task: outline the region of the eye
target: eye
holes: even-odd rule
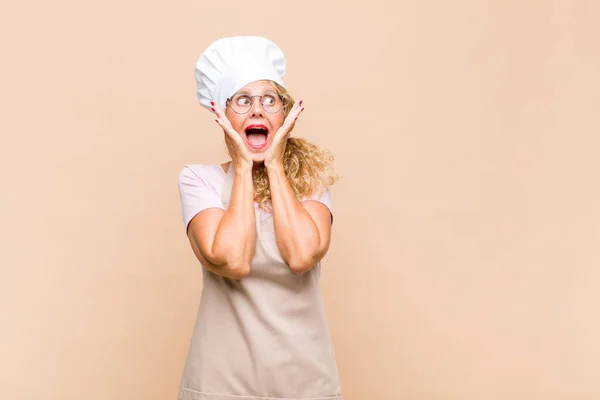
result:
[[[262,101],[263,105],[273,105],[276,103],[276,99],[275,96],[271,95],[264,95]]]
[[[246,106],[252,103],[250,99],[249,96],[248,96],[243,95],[236,98],[235,103],[240,106]]]

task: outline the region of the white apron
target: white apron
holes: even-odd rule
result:
[[[301,275],[294,274],[281,257],[276,242],[272,215],[256,210],[256,245],[249,275],[241,280],[233,280],[219,276],[204,268],[203,289],[197,317],[180,385],[178,400],[297,400],[343,400],[334,353],[321,296],[319,280],[320,265]],[[222,194],[223,206],[228,207],[235,171],[231,166],[226,176]]]

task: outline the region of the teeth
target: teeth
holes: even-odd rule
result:
[[[267,133],[266,129],[260,128],[250,128],[245,131],[248,133],[260,133],[265,134]]]

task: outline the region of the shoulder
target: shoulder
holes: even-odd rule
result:
[[[321,185],[310,195],[306,196],[301,199],[303,201],[311,201],[309,200],[319,201],[325,203],[329,205],[331,204],[331,190],[329,186]]]
[[[223,172],[220,165],[216,164],[185,164],[178,174],[178,181],[179,185],[192,184],[205,184],[209,186],[216,186],[219,182],[223,180]]]
[[[224,209],[221,198],[222,188],[224,180],[223,176],[224,172],[219,165],[193,164],[186,164],[179,173],[178,178],[178,183],[182,212],[183,221],[186,228],[194,216],[200,212],[208,208],[217,208]]]
[[[321,204],[325,206],[328,210],[331,217],[331,221],[333,222],[333,207],[331,195],[331,191],[329,186],[325,186],[323,185],[318,188],[312,195],[302,198],[301,202],[305,204],[310,204],[310,202],[316,202]]]
[[[216,168],[219,165],[207,164],[185,164],[179,173],[179,178],[192,177],[202,178],[203,177],[207,177],[216,172]]]

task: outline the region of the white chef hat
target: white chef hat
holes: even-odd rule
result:
[[[210,110],[210,102],[215,101],[224,111],[227,99],[245,85],[258,80],[271,80],[285,87],[282,80],[286,70],[286,60],[280,48],[273,42],[263,37],[251,36],[238,36],[219,39],[212,43],[197,60],[195,68],[195,74],[197,85],[197,96],[199,103]]]

